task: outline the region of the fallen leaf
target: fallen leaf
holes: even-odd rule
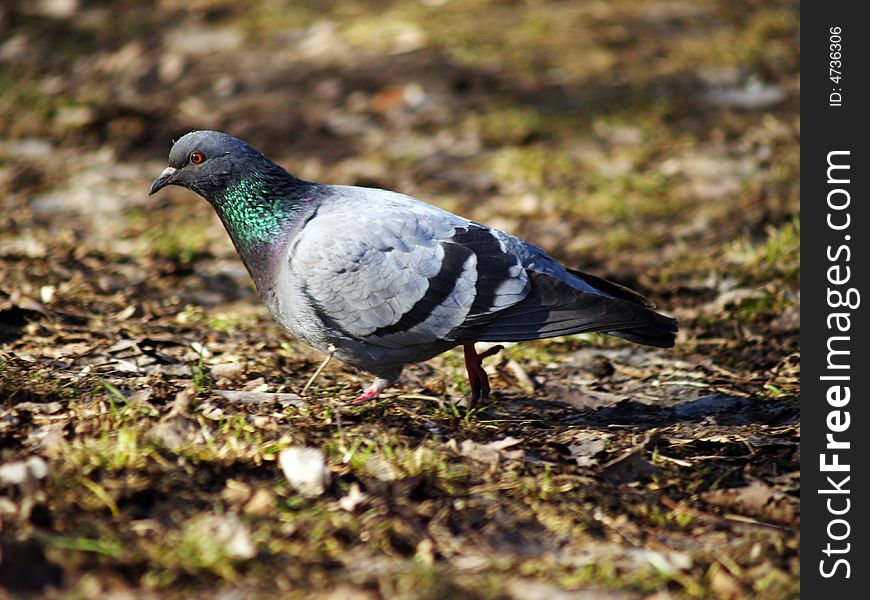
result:
[[[362,503],[367,499],[367,495],[362,492],[358,483],[354,482],[350,485],[347,495],[339,499],[338,505],[343,511],[352,512]]]
[[[329,474],[323,453],[320,449],[301,447],[290,447],[281,451],[279,458],[279,463],[283,473],[291,487],[301,495],[308,497],[315,497],[323,494],[329,482]]]
[[[44,460],[38,456],[32,456],[24,461],[11,462],[0,465],[0,485],[14,485],[20,487],[25,493],[36,488],[41,480],[46,478],[49,472],[48,467]]]
[[[268,515],[273,513],[276,507],[276,502],[275,495],[271,490],[265,489],[258,489],[243,507],[243,512],[248,515],[259,516]]]
[[[198,440],[201,434],[199,425],[191,419],[183,415],[178,414],[172,415],[170,414],[158,423],[153,426],[148,432],[148,437],[165,448],[172,449],[179,448],[189,443],[194,440]]]
[[[503,459],[520,460],[524,457],[524,451],[520,448],[508,451],[507,449],[521,443],[523,441],[509,436],[500,440],[484,444],[478,443],[472,440],[463,440],[460,445],[454,440],[447,441],[447,447],[452,449],[461,455],[480,462],[497,463]]]
[[[290,393],[276,393],[261,391],[213,390],[212,393],[232,402],[260,404],[278,403],[284,406],[292,405],[298,408],[307,408],[308,404],[299,395]]]
[[[228,559],[245,560],[253,558],[256,554],[256,548],[253,542],[248,526],[233,514],[206,514],[195,519],[190,526],[191,530],[199,535],[194,539],[198,541],[202,551],[210,553],[210,546],[216,545]]]
[[[605,450],[607,444],[607,440],[611,438],[612,434],[594,431],[587,432],[578,432],[574,438],[573,443],[568,446],[571,455],[575,460],[578,466],[585,467],[596,465],[600,461],[594,457]]]
[[[709,504],[752,516],[789,524],[795,524],[799,522],[800,509],[799,500],[772,488],[762,483],[754,483],[748,486],[701,493],[701,499]]]

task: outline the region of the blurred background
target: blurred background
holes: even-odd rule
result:
[[[796,350],[799,228],[799,43],[797,2],[631,2],[549,1],[287,2],[11,0],[0,9],[0,191],[3,201],[1,257],[38,259],[80,245],[120,252],[139,262],[154,254],[198,268],[194,255],[232,258],[231,246],[206,205],[177,190],[149,200],[146,185],[161,168],[173,139],[192,129],[213,128],[246,139],[304,179],[396,189],[528,238],[572,266],[608,275],[653,294],[669,308],[690,305],[683,346],[720,338],[734,361],[747,352],[767,368]],[[698,307],[714,308],[725,303],[735,309],[729,318],[690,329]],[[786,313],[776,333],[791,332],[782,350],[759,347],[772,318]],[[245,287],[245,276],[237,263],[226,274]]]
[[[178,190],[148,199],[147,184],[161,169],[173,139],[195,128],[221,129],[248,141],[304,179],[391,188],[531,239],[570,265],[607,275],[652,294],[669,309],[685,306],[683,347],[720,339],[725,361],[754,360],[767,369],[796,350],[799,228],[799,43],[797,2],[520,1],[296,2],[10,0],[0,10],[0,192],[3,204],[0,255],[4,262],[22,262],[85,247],[118,252],[143,267],[126,286],[148,278],[147,259],[157,256],[197,270],[209,268],[193,257],[230,258],[234,264],[219,266],[239,287],[249,285],[208,205]],[[760,346],[774,319],[776,324],[780,349]],[[727,320],[699,313],[727,305],[734,309]]]
[[[137,392],[164,414],[178,389],[204,375],[232,386],[297,392],[319,357],[287,339],[258,301],[249,278],[212,209],[194,194],[174,187],[148,198],[149,183],[164,167],[172,140],[193,129],[219,129],[246,140],[303,179],[397,190],[526,238],[571,266],[635,287],[682,322],[678,346],[655,363],[682,383],[657,396],[662,403],[719,392],[791,411],[798,392],[800,279],[799,154],[799,2],[748,0],[466,0],[341,1],[116,0],[3,0],[0,11],[0,395],[17,402],[70,398],[100,406],[110,387],[126,398]],[[604,378],[615,365],[638,378],[648,355],[596,336],[510,349],[529,376],[500,366],[493,388],[575,402],[591,382],[577,375],[589,344],[605,353]],[[787,596],[796,563],[753,574],[723,567],[711,575],[710,559],[667,584],[684,594],[759,594],[752,577],[768,577]],[[460,360],[448,354],[438,368],[412,368],[404,387],[459,398],[465,390],[453,374]],[[80,423],[68,414],[63,437],[72,465],[56,464],[59,473],[106,469],[89,458],[107,451],[74,439]],[[363,380],[336,365],[324,375],[320,394],[352,394]],[[131,476],[126,462],[101,483],[117,510]],[[143,551],[154,581],[173,582],[177,570],[198,573],[198,564],[171,567]],[[5,459],[30,449],[27,429],[0,429],[10,446]],[[71,503],[48,510],[57,523],[89,505],[71,492]],[[117,429],[118,422],[82,425],[83,436]],[[657,587],[633,579],[616,586],[652,593]],[[792,458],[766,457],[770,477]],[[726,467],[700,478],[708,482],[737,475]],[[207,372],[210,364],[245,364],[244,369]],[[220,565],[203,569],[231,581]],[[117,533],[110,524],[87,539]],[[112,547],[103,554],[126,565]],[[627,389],[614,379],[611,394]]]

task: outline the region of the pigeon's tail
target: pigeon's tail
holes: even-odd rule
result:
[[[546,338],[578,333],[603,332],[637,343],[657,347],[673,347],[678,326],[676,320],[654,311],[650,302],[635,292],[606,280],[591,277],[579,272],[572,272],[573,276],[582,278],[605,294],[593,293],[575,288],[569,282],[549,275],[528,271],[532,287],[526,298],[509,308],[490,314],[487,320],[471,320],[452,332],[451,338],[457,341],[521,341]]]
[[[677,324],[676,320],[664,317],[668,322],[656,326],[637,329],[614,331],[606,331],[611,335],[636,343],[644,345],[662,348],[669,348],[675,346],[675,334],[677,330]]]

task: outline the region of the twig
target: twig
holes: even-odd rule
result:
[[[726,520],[748,525],[752,525],[765,528],[769,528],[782,531],[788,530],[789,528],[764,521],[760,521],[747,516],[730,513],[723,514],[723,519]]]
[[[532,379],[518,362],[512,359],[508,359],[506,365],[518,382],[518,384],[524,393],[531,394],[535,392],[535,386]]]
[[[705,388],[710,388],[709,384],[701,382],[697,382],[688,380],[674,380],[670,381],[662,381],[659,385],[667,385],[671,386],[676,385],[682,385],[694,387]]]
[[[412,394],[402,394],[397,396],[398,399],[418,400],[431,401],[439,403],[443,403],[444,401],[442,398],[420,394],[410,393]]]
[[[212,394],[219,396],[229,401],[239,403],[267,404],[268,403],[278,402],[282,404],[289,404],[301,409],[307,408],[308,404],[298,395],[290,393],[259,392],[228,390],[212,390]]]
[[[671,457],[658,453],[655,458],[666,461],[671,462],[680,466],[689,467],[693,466],[693,463],[688,461]]]
[[[428,425],[433,428],[440,429],[436,423],[425,417],[419,414],[409,410],[399,405],[394,405],[393,408],[398,410],[414,418],[419,419]]]
[[[683,504],[677,502],[667,496],[664,496],[659,499],[664,506],[674,512],[682,513],[703,521],[719,524],[739,524],[783,531],[789,529],[785,527],[730,513],[722,516],[692,508]]]
[[[323,370],[328,364],[331,360],[336,349],[332,344],[328,348],[328,353],[326,357],[320,365],[312,375],[304,386],[300,393],[300,396],[304,396],[309,388],[314,382]]]

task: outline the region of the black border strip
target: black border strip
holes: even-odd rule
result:
[[[801,592],[805,598],[866,598],[868,593],[870,542],[867,525],[867,491],[870,487],[870,451],[865,440],[870,438],[870,385],[870,362],[862,347],[870,342],[867,313],[870,309],[870,287],[866,286],[870,269],[870,195],[869,128],[865,125],[870,105],[867,82],[867,64],[870,60],[868,22],[859,15],[864,3],[842,1],[803,3],[801,20],[809,27],[801,37],[802,70],[801,95],[802,120],[801,185],[802,240],[801,323],[802,370],[801,393],[802,440],[802,475]]]

